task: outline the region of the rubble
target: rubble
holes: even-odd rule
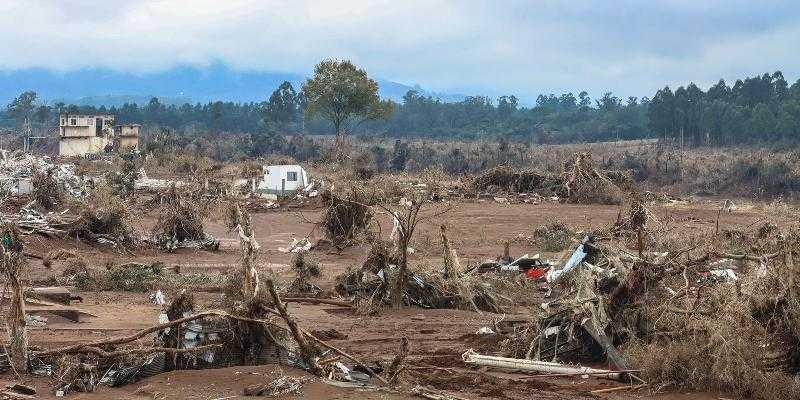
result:
[[[279,247],[278,250],[283,253],[304,253],[309,251],[313,248],[313,244],[310,241],[308,237],[299,240],[293,237],[292,239],[286,247]]]
[[[497,313],[503,312],[501,301],[493,285],[476,276],[468,275],[458,277],[446,278],[440,271],[423,273],[409,273],[408,282],[403,291],[403,305],[425,308],[455,308],[486,311]],[[337,284],[335,288],[337,294],[348,298],[366,312],[370,313],[375,311],[376,307],[392,304],[389,287],[392,274],[396,273],[397,267],[389,264],[375,272],[370,271],[369,263],[363,269],[351,270],[337,277]]]
[[[88,193],[88,182],[75,174],[75,164],[55,164],[51,163],[49,157],[44,157],[18,151],[12,152],[4,150],[0,150],[0,177],[7,179],[11,178],[15,180],[31,180],[36,171],[47,172],[58,185],[64,189],[67,194],[74,198],[84,198]]]

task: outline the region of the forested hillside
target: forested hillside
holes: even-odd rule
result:
[[[722,80],[705,91],[693,83],[673,89],[667,86],[650,97],[620,98],[609,92],[592,99],[587,92],[540,95],[532,107],[521,106],[514,95],[494,99],[483,96],[468,96],[463,101],[446,102],[410,89],[399,103],[393,102],[393,111],[388,119],[365,121],[350,121],[346,129],[351,134],[367,134],[397,137],[419,137],[467,139],[501,137],[512,140],[540,143],[561,143],[668,137],[682,140],[688,145],[722,145],[795,140],[800,136],[800,80],[790,85],[780,71],[738,80],[731,86]],[[328,134],[334,131],[329,122],[304,117],[305,100],[302,91],[285,81],[273,94],[265,94],[265,101],[257,103],[211,102],[201,104],[165,105],[155,98],[146,104],[126,104],[120,107],[93,107],[62,104],[41,105],[31,93],[19,97],[6,108],[0,120],[5,127],[14,127],[28,114],[32,125],[42,127],[53,125],[58,112],[115,113],[119,122],[137,122],[153,129],[163,128],[196,134],[217,133]]]

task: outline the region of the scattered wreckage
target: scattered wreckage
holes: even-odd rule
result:
[[[719,390],[754,398],[795,398],[800,393],[799,342],[800,290],[796,290],[797,265],[794,261],[800,242],[796,232],[763,234],[760,227],[754,235],[745,235],[750,247],[763,255],[721,251],[726,245],[721,235],[691,247],[669,250],[673,243],[664,241],[670,230],[639,203],[634,201],[628,216],[622,217],[608,229],[587,234],[539,278],[546,283],[546,295],[531,323],[515,327],[500,348],[508,357],[480,355],[470,351],[464,354],[465,364],[508,370],[537,372],[540,376],[572,376],[591,375],[630,382],[628,388],[645,387],[645,379],[653,384]],[[606,361],[612,368],[596,371],[580,366]],[[490,264],[493,271],[502,271],[502,265]],[[662,249],[667,251],[647,251],[646,245]],[[735,349],[737,356],[729,354],[724,348]],[[770,386],[769,382],[780,382],[779,386]]]

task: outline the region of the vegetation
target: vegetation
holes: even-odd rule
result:
[[[378,86],[377,82],[369,78],[363,69],[359,69],[349,61],[324,60],[315,67],[314,75],[303,84],[303,93],[307,101],[305,113],[311,117],[320,117],[328,121],[333,125],[336,138],[336,147],[338,151],[342,151],[344,129],[349,124],[358,125],[367,121],[385,119],[389,117],[393,109],[393,103],[389,101],[381,101],[378,95]]]
[[[376,136],[441,138],[470,140],[488,138],[529,143],[560,143],[593,142],[622,139],[667,138],[688,146],[769,143],[777,141],[796,141],[800,131],[800,79],[790,86],[780,71],[738,80],[730,87],[723,79],[705,91],[693,83],[672,90],[669,86],[659,90],[651,97],[621,99],[609,92],[593,100],[587,92],[540,95],[532,107],[522,106],[516,96],[508,95],[493,99],[483,96],[469,96],[458,102],[446,102],[415,90],[408,91],[399,104],[378,98],[378,84],[349,61],[324,60],[316,66],[314,75],[305,82],[299,94],[290,82],[284,82],[262,103],[211,102],[206,104],[165,105],[155,97],[146,105],[128,104],[121,107],[81,107],[60,103],[53,105],[39,104],[35,92],[26,92],[14,99],[0,115],[0,125],[21,127],[26,122],[41,129],[54,125],[59,112],[114,113],[120,123],[134,122],[143,124],[153,133],[168,129],[192,138],[203,137],[213,140],[229,139],[232,134],[250,134],[250,155],[287,151],[287,134],[334,134],[340,139],[344,133]]]

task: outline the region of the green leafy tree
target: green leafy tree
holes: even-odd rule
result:
[[[19,127],[30,122],[36,109],[37,94],[33,91],[26,91],[15,98],[8,104],[7,109],[9,114],[16,122]]]
[[[302,91],[307,99],[305,113],[311,117],[321,117],[331,122],[334,126],[336,137],[336,146],[340,155],[342,154],[344,130],[348,124],[360,124],[369,120],[389,119],[395,105],[389,101],[382,101],[378,96],[378,83],[368,77],[366,71],[358,68],[348,60],[341,61],[335,60],[325,60],[316,65],[313,77],[309,79],[304,83]]]
[[[297,120],[298,108],[298,95],[290,82],[284,81],[271,95],[264,109],[264,116],[265,122],[270,122],[276,124],[281,128],[285,129],[289,124]]]

